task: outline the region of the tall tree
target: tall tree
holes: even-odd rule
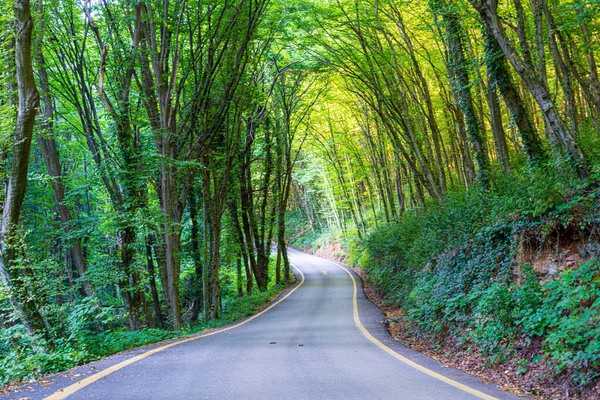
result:
[[[448,2],[444,0],[433,0],[430,5],[434,13],[441,21],[445,34],[445,39],[448,53],[447,62],[453,89],[456,93],[458,104],[464,116],[469,140],[474,153],[477,166],[477,179],[484,186],[489,186],[489,164],[483,128],[479,119],[476,114],[475,105],[472,94],[472,87],[469,76],[469,63],[465,56],[464,45],[464,36],[463,29],[460,23],[460,17],[455,2]]]
[[[51,92],[43,49],[43,39],[45,31],[43,3],[39,2],[38,7],[39,17],[38,24],[39,30],[35,45],[35,56],[38,70],[39,82],[43,104],[42,110],[43,120],[43,128],[38,137],[39,144],[43,159],[52,181],[52,188],[59,215],[65,231],[70,231],[73,219],[72,212],[65,203],[65,195],[66,189],[63,180],[63,173],[54,130],[54,102]],[[92,296],[95,291],[85,276],[87,269],[87,263],[84,256],[83,247],[80,238],[74,238],[70,246],[71,259],[82,281],[83,291],[86,296]]]
[[[15,0],[14,5],[14,29],[15,39],[14,43],[15,65],[18,95],[18,107],[14,133],[9,177],[3,209],[0,233],[0,277],[4,285],[13,290],[9,298],[22,323],[31,334],[42,331],[45,327],[44,319],[36,305],[34,296],[28,293],[25,281],[32,273],[27,266],[17,267],[14,263],[19,250],[18,246],[19,224],[22,206],[26,190],[31,146],[35,119],[40,98],[39,93],[35,84],[32,62],[32,33],[33,25],[30,2],[26,0]]]
[[[470,0],[472,5],[479,13],[500,47],[535,99],[543,115],[546,127],[552,137],[554,142],[565,150],[568,160],[572,162],[578,172],[579,176],[583,178],[588,176],[589,172],[586,158],[576,140],[574,134],[565,124],[559,114],[556,106],[546,86],[541,78],[536,75],[534,66],[528,63],[516,50],[510,41],[499,18],[497,0]]]

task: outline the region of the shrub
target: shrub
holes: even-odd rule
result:
[[[564,272],[559,278],[542,286],[541,290],[542,300],[540,306],[533,308],[527,308],[522,310],[523,317],[517,322],[522,328],[523,332],[531,336],[539,336],[543,337],[544,354],[551,359],[558,372],[571,371],[577,382],[581,384],[586,384],[600,374],[600,264],[597,260],[582,265],[578,268]]]
[[[579,386],[587,384],[600,375],[600,268],[598,262],[591,262],[565,272],[553,281],[541,285],[531,265],[519,265],[517,258],[523,240],[529,240],[531,246],[540,246],[546,240],[566,231],[573,237],[588,237],[598,231],[600,220],[597,183],[592,180],[574,185],[564,173],[565,166],[559,165],[554,169],[528,169],[496,177],[494,187],[488,191],[477,188],[468,192],[454,192],[438,204],[434,204],[419,213],[406,213],[400,219],[377,230],[366,239],[359,259],[371,282],[385,294],[385,299],[402,308],[410,325],[434,345],[452,344],[479,351],[490,363],[504,363],[508,357],[517,356],[516,343],[542,343],[542,354],[558,375],[568,373]]]

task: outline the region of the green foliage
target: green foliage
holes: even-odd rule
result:
[[[364,249],[368,255],[368,265],[386,265],[384,273],[391,273],[392,277],[384,278],[394,280],[393,276],[399,269],[416,271],[435,259],[447,268],[453,268],[445,261],[452,261],[454,255],[449,251],[460,248],[469,242],[462,252],[456,255],[459,259],[457,270],[463,270],[461,262],[465,262],[476,268],[496,262],[503,264],[510,252],[510,245],[507,241],[510,237],[514,228],[525,228],[510,218],[517,218],[523,221],[528,217],[535,217],[547,212],[558,205],[564,200],[569,184],[555,175],[542,171],[526,171],[522,173],[501,175],[494,179],[495,187],[490,191],[476,189],[469,192],[448,193],[447,199],[437,205],[432,204],[428,209],[419,213],[406,213],[399,221],[389,224],[373,233],[365,242]],[[381,271],[373,271],[375,275]]]
[[[522,317],[517,322],[525,334],[532,336],[539,336],[543,337],[544,352],[552,361],[558,372],[571,371],[578,383],[585,384],[600,375],[600,325],[600,264],[597,260],[582,265],[578,268],[564,272],[559,279],[550,282],[542,286],[541,293],[542,299],[538,307],[521,309]]]
[[[600,313],[600,264],[595,260],[563,273],[556,279],[541,285],[531,264],[519,265],[516,257],[525,239],[537,241],[539,245],[556,232],[570,230],[572,235],[588,237],[597,228],[600,212],[597,201],[598,189],[593,182],[575,185],[556,174],[528,170],[495,178],[495,186],[489,191],[478,190],[450,195],[446,200],[419,214],[407,213],[401,219],[374,232],[362,246],[361,266],[367,270],[370,281],[386,294],[386,300],[402,307],[413,329],[438,344],[450,343],[467,348],[476,349],[492,363],[501,363],[518,352],[515,343],[528,343],[539,337],[542,341],[542,353],[557,374],[569,373],[577,384],[584,385],[596,378],[600,367]],[[521,373],[527,369],[521,366]]]
[[[125,330],[117,320],[122,319],[112,307],[99,307],[97,299],[89,298],[74,306],[66,320],[68,335],[49,341],[29,335],[21,324],[0,330],[0,387],[10,382],[24,381],[48,374],[60,371],[130,349],[222,326],[247,317],[257,312],[280,293],[286,287],[274,285],[265,292],[256,292],[249,296],[228,298],[224,303],[221,317],[208,323],[201,323],[183,331],[174,331],[150,328],[133,331]]]
[[[224,324],[242,319],[250,316],[255,313],[267,303],[279,294],[284,287],[280,285],[274,286],[264,292],[257,291],[250,296],[242,297],[233,297],[223,305],[223,314],[217,323]]]
[[[340,231],[328,229],[317,229],[313,226],[312,230],[307,217],[301,211],[288,211],[286,214],[286,227],[287,243],[291,246],[298,249],[303,249],[314,252],[320,248],[330,244],[342,242],[340,239],[342,234]]]
[[[0,387],[11,381],[20,381],[34,378],[40,375],[60,371],[76,365],[88,359],[87,353],[75,350],[69,345],[59,345],[52,351],[46,351],[45,347],[48,343],[40,337],[31,337],[22,326],[16,325],[10,328],[0,330]]]
[[[579,138],[579,142],[582,148],[590,161],[594,173],[600,173],[600,132],[594,128],[593,124],[589,123],[585,123],[580,129]]]

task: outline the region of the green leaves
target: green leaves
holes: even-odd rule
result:
[[[382,227],[369,236],[365,243],[364,264],[370,281],[386,295],[386,299],[402,308],[415,334],[424,335],[435,345],[452,344],[468,350],[475,349],[491,363],[512,362],[524,352],[528,355],[515,368],[519,374],[525,374],[537,361],[549,365],[556,374],[564,374],[576,385],[584,385],[596,378],[600,363],[600,263],[593,261],[574,266],[542,285],[533,265],[521,261],[529,255],[534,259],[536,252],[553,243],[557,235],[562,235],[560,245],[567,246],[578,239],[592,236],[598,220],[597,188],[582,186],[548,172],[530,169],[494,180],[500,185],[489,191],[474,190],[468,193],[454,194],[434,207],[416,214],[406,212],[399,221]],[[542,342],[541,350],[533,346],[526,351],[528,344]]]
[[[544,354],[549,358],[558,372],[571,371],[579,384],[586,384],[597,375],[596,371],[600,366],[600,263],[596,260],[584,264],[575,269],[564,272],[559,278],[546,284],[541,287],[541,300],[538,308],[523,310],[524,317],[517,322],[525,334],[543,337]]]

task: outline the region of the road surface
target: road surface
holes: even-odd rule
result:
[[[446,368],[438,362],[410,350],[391,339],[384,325],[380,322],[383,318],[381,311],[365,297],[360,280],[342,267],[320,258],[290,250],[290,260],[297,268],[298,284],[286,298],[254,319],[219,333],[175,345],[148,355],[147,349],[111,359],[93,367],[83,366],[84,372],[62,375],[41,385],[33,385],[29,391],[11,394],[17,398],[48,398],[91,399],[323,399],[512,399],[517,397],[452,368]]]

